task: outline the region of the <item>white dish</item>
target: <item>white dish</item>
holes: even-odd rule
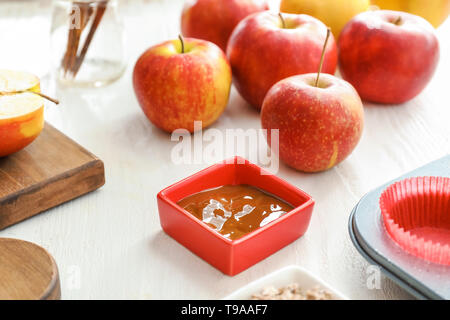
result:
[[[253,294],[259,293],[265,288],[272,286],[276,288],[280,288],[296,282],[301,288],[310,289],[318,286],[330,292],[335,300],[349,300],[345,296],[302,267],[292,265],[281,269],[254,281],[247,285],[241,288],[224,298],[223,300],[249,300]]]

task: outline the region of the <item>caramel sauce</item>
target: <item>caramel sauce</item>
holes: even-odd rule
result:
[[[220,187],[193,194],[177,202],[177,204],[218,232],[228,239],[235,240],[267,224],[293,209],[291,205],[257,188],[247,185],[226,185]]]

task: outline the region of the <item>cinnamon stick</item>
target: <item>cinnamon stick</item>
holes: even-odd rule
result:
[[[73,78],[75,78],[83,62],[93,38],[96,31],[101,21],[107,6],[108,0],[100,0],[98,1],[91,1],[87,2],[77,1],[72,3],[72,8],[79,7],[80,21],[79,28],[71,28],[68,33],[68,38],[66,51],[62,60],[62,68],[64,77],[69,75]],[[90,22],[92,20],[87,36],[81,50],[79,50],[80,46],[81,37],[84,31]],[[77,9],[73,9],[72,12],[76,10]],[[93,15],[95,17],[91,19]]]
[[[107,6],[108,0],[104,0],[102,1],[98,1],[97,3],[95,16],[88,34],[82,49],[78,57],[77,58],[73,68],[72,69],[73,77],[75,78],[82,64],[95,33],[101,21]]]
[[[92,14],[93,10],[89,3],[83,2],[73,2],[72,7],[72,12],[76,12],[79,8],[79,15],[80,23],[79,28],[71,26],[68,35],[67,47],[66,52],[63,59],[62,64],[64,72],[64,77],[70,69],[72,69],[75,62],[81,36],[81,32],[82,33],[90,18]]]
[[[93,8],[91,7],[89,3],[79,2],[75,3],[80,7],[80,27],[81,28],[77,29],[74,46],[74,54],[72,55],[67,68],[71,69],[74,67],[76,60],[76,54],[77,54],[80,41],[81,35],[89,20],[93,12]]]

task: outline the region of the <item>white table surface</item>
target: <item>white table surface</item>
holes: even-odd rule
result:
[[[312,195],[316,203],[309,229],[303,237],[263,261],[234,277],[224,275],[167,236],[159,225],[156,197],[157,191],[209,165],[174,165],[170,159],[170,152],[175,143],[170,141],[170,137],[150,124],[138,106],[131,83],[131,73],[138,55],[149,46],[178,35],[182,0],[136,0],[124,5],[122,11],[127,33],[128,69],[119,81],[105,88],[89,90],[57,90],[48,77],[43,77],[43,90],[58,97],[62,101],[59,107],[48,105],[45,115],[48,121],[102,159],[106,169],[106,185],[97,191],[48,211],[0,232],[0,237],[12,237],[32,241],[48,249],[56,259],[60,271],[63,299],[211,299],[224,297],[247,283],[285,266],[294,264],[304,267],[352,299],[403,299],[411,297],[390,280],[382,276],[380,289],[369,290],[366,285],[368,264],[352,245],[347,231],[349,214],[362,195],[381,184],[450,152],[450,104],[449,100],[450,66],[450,19],[437,30],[441,46],[441,59],[433,80],[418,97],[400,106],[382,106],[365,104],[365,126],[362,139],[352,155],[331,170],[316,174],[303,174],[281,165],[278,175]],[[50,1],[0,1],[0,68],[26,69],[43,76],[48,72],[48,44],[50,20]],[[248,106],[233,88],[227,110],[212,127],[222,130],[229,128],[260,128],[258,113]]]

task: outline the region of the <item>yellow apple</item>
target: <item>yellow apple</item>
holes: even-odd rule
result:
[[[367,10],[370,4],[370,0],[281,0],[280,9],[281,12],[292,13],[301,13],[310,15],[317,18],[331,28],[334,36],[337,38],[345,24],[354,16],[359,13]]]
[[[5,156],[18,151],[22,149],[32,142],[42,131],[44,124],[44,99],[40,96],[27,91],[40,92],[40,85],[39,78],[31,74],[23,72],[4,70],[0,70],[0,157]]]
[[[418,15],[426,19],[436,28],[446,19],[450,12],[450,0],[431,0],[427,1],[423,0],[372,0],[372,4],[376,5],[381,9],[393,10],[398,11],[403,11]]]

